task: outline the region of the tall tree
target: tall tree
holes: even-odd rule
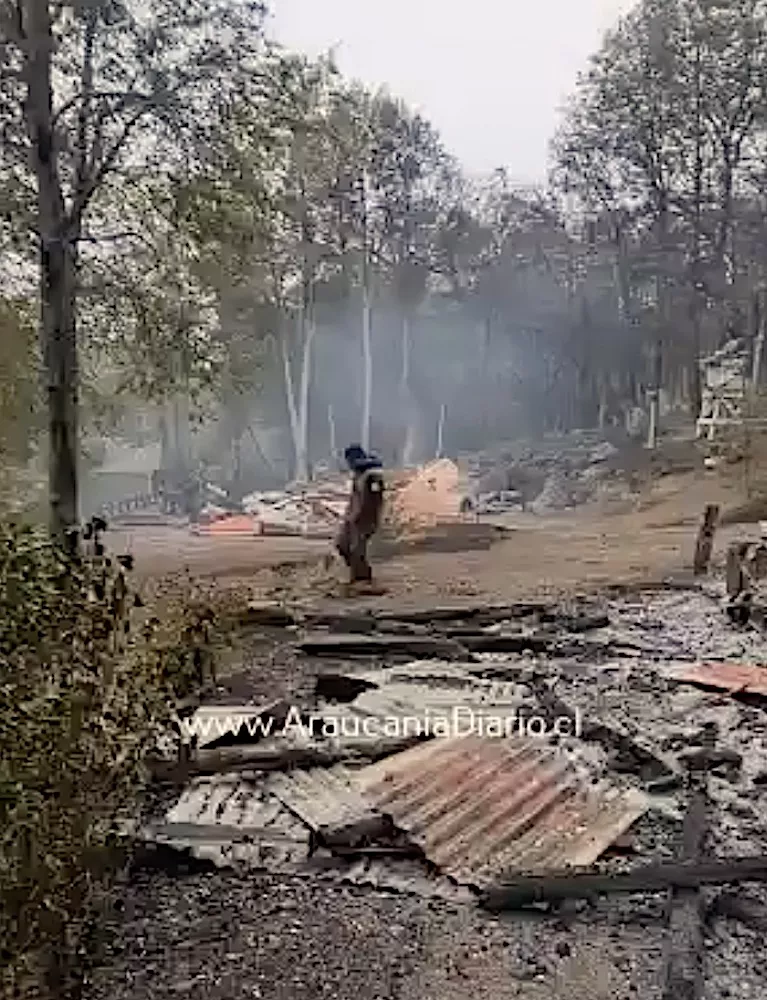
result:
[[[206,137],[219,108],[243,88],[249,88],[255,60],[261,49],[262,5],[247,0],[235,6],[223,0],[160,0],[149,8],[138,3],[85,0],[72,5],[53,4],[46,0],[2,0],[0,7],[0,117],[3,123],[3,159],[22,188],[32,186],[35,206],[33,237],[38,244],[43,356],[48,386],[51,527],[57,536],[75,538],[78,515],[77,464],[78,414],[78,349],[76,324],[80,251],[92,207],[109,175],[126,164],[150,166],[177,159]]]

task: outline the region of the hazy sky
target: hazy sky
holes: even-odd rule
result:
[[[315,55],[333,47],[342,72],[372,85],[384,84],[431,120],[469,171],[485,172],[504,164],[517,180],[534,182],[545,178],[548,142],[557,123],[557,112],[587,60],[617,16],[631,7],[631,0],[273,0],[272,35],[285,45]]]

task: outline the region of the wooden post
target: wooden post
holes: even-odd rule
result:
[[[746,589],[746,580],[743,563],[748,551],[748,543],[736,542],[728,547],[726,566],[726,591],[728,598],[732,601],[737,599]]]
[[[693,567],[695,576],[705,575],[708,571],[712,553],[715,532],[719,522],[720,509],[718,505],[708,504],[705,509],[703,520],[697,537]]]

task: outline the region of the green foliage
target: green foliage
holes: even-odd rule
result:
[[[0,888],[0,940],[2,944],[3,988],[16,992],[26,983],[59,991],[69,972],[64,963],[75,958],[94,893],[110,868],[122,823],[134,817],[143,780],[142,759],[166,726],[177,699],[199,683],[206,635],[203,623],[193,618],[164,625],[143,613],[128,583],[129,559],[113,560],[104,555],[98,524],[88,529],[89,555],[77,560],[57,549],[47,537],[31,529],[1,523],[0,528]]]
[[[36,435],[40,428],[41,404],[37,347],[34,328],[28,304],[0,299],[0,465],[23,464],[29,460]]]

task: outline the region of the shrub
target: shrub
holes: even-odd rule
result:
[[[63,553],[39,530],[0,523],[0,901],[0,977],[4,992],[61,995],[77,958],[94,894],[108,874],[124,823],[134,817],[145,778],[141,760],[167,726],[177,700],[201,682],[201,656],[206,650],[206,625],[187,609],[172,623],[149,615],[129,586],[130,559],[109,559],[99,539],[103,524],[93,523],[87,531],[87,553],[76,558]]]

